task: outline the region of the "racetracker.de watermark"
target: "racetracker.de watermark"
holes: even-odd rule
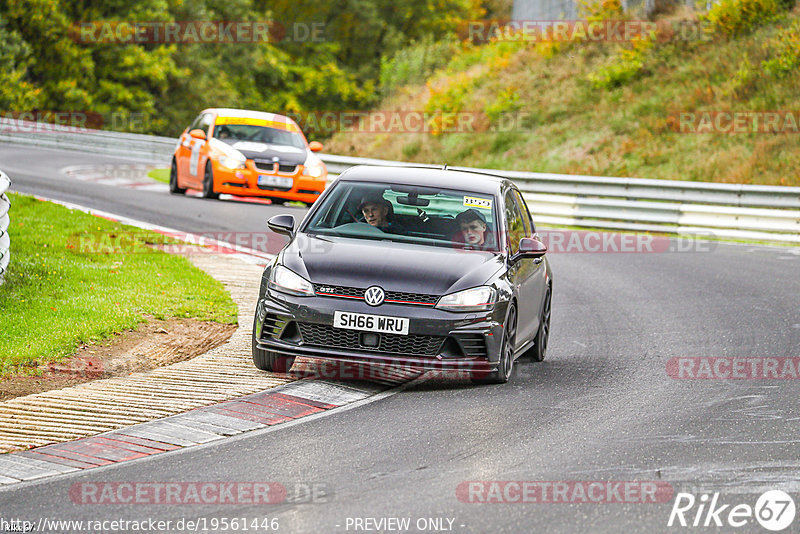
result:
[[[667,116],[667,123],[674,132],[685,134],[746,134],[750,133],[767,134],[800,134],[800,110],[746,111],[714,110],[698,112],[681,112]]]
[[[211,232],[197,233],[169,232],[159,235],[144,231],[122,231],[116,232],[99,231],[76,234],[67,239],[66,248],[81,254],[130,254],[153,253],[157,250],[171,253],[188,255],[197,254],[239,254],[244,249],[266,252],[278,252],[284,245],[286,239],[272,232]],[[711,239],[713,234],[705,232],[677,237],[662,235],[574,230],[541,230],[536,233],[548,249],[548,253],[560,254],[587,253],[621,253],[625,254],[678,253],[706,253],[715,251],[717,243]],[[303,239],[295,244],[304,252],[323,254],[329,251],[333,244],[317,239]],[[461,244],[454,242],[454,247]]]
[[[548,249],[548,253],[670,253],[711,252],[716,248],[716,242],[712,240],[713,234],[709,232],[701,232],[680,237],[639,233],[626,233],[574,230],[541,230],[536,233]]]
[[[415,365],[405,360],[391,359],[380,363],[356,362],[311,358],[298,361],[287,374],[298,379],[316,380],[359,381],[384,381],[389,380],[400,381],[413,378],[425,372],[429,372],[428,379],[435,380],[468,380],[472,378],[486,376],[491,371],[488,362],[470,361],[449,362],[443,359],[426,361],[424,369],[419,365]]]
[[[800,357],[676,357],[668,360],[666,366],[666,374],[673,379],[728,380],[796,380],[800,378]]]
[[[183,21],[114,21],[102,20],[77,22],[71,28],[71,35],[74,40],[83,44],[226,44],[235,43],[244,44],[285,42],[302,43],[320,43],[326,40],[324,22],[300,22],[284,23],[274,20],[252,21],[215,21],[205,20]]]
[[[328,133],[354,133],[377,134],[425,133],[438,134],[533,131],[534,114],[527,111],[505,112],[490,116],[483,111],[403,110],[360,111],[356,110],[310,110],[286,113],[288,117],[294,120],[303,131],[316,131]]]
[[[100,113],[85,111],[26,110],[20,111],[6,110],[0,112],[0,133],[40,134],[45,133],[87,133],[92,130],[101,128],[106,122],[104,118]]]
[[[74,504],[84,505],[93,504],[134,504],[147,505],[158,504],[175,505],[198,504],[273,504],[282,503],[287,500],[287,487],[277,482],[230,482],[210,481],[208,482],[84,482],[72,484],[69,490],[70,501]]]
[[[157,251],[186,255],[219,254],[238,254],[253,250],[261,252],[280,250],[284,244],[284,239],[273,232],[207,232],[203,233],[167,232],[160,234],[144,231],[123,231],[117,232],[97,231],[71,235],[66,242],[66,248],[76,253],[87,254],[151,254]],[[326,252],[330,245],[320,241],[307,241],[310,250],[322,253]]]
[[[577,504],[582,503],[605,504],[649,504],[670,502],[675,491],[669,483],[661,481],[570,481],[464,481],[457,486],[456,495],[459,501],[466,503],[512,504]]]
[[[599,43],[604,42],[623,43],[641,40],[664,42],[671,41],[687,42],[711,40],[711,35],[705,30],[702,22],[693,20],[662,20],[658,21],[638,20],[588,20],[584,19],[564,20],[540,20],[489,19],[464,21],[458,25],[457,32],[459,38],[474,43],[486,43],[492,41],[539,42],[576,42]]]
[[[0,133],[17,134],[49,134],[78,133],[83,134],[90,133],[95,130],[105,129],[117,131],[146,131],[159,119],[150,113],[138,112],[117,112],[101,113],[92,111],[24,110],[6,110],[0,112]]]

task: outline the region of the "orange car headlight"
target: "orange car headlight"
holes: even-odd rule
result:
[[[314,178],[320,178],[324,173],[324,168],[322,164],[313,163],[305,167],[305,174]]]
[[[221,166],[234,170],[239,169],[245,169],[245,160],[229,156],[223,155],[218,160]]]

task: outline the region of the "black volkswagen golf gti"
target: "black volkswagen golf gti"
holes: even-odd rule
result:
[[[287,372],[298,355],[355,362],[381,363],[433,369],[466,369],[476,382],[504,383],[509,379],[515,359],[524,354],[539,362],[545,358],[550,326],[552,275],[544,244],[539,241],[527,206],[515,184],[501,177],[473,172],[428,168],[359,166],[347,170],[328,188],[298,226],[291,215],[277,215],[268,221],[269,228],[291,239],[263,273],[253,332],[253,360],[259,370]]]

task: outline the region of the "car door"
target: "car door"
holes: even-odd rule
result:
[[[198,139],[192,138],[188,133],[194,129],[198,129],[203,130],[207,138],[214,119],[214,115],[208,111],[198,116],[182,135],[179,149],[180,157],[178,158],[178,164],[182,185],[197,189],[201,188],[205,169],[205,165],[208,155],[208,144],[207,140]]]
[[[528,281],[531,287],[529,288],[528,293],[531,297],[531,302],[535,305],[532,311],[534,315],[533,322],[536,326],[533,332],[534,336],[538,329],[539,315],[546,291],[547,278],[546,273],[546,267],[543,257],[530,260],[534,267],[534,271]],[[525,229],[525,236],[538,239],[538,235],[529,210],[521,192],[515,189],[514,194],[523,216],[523,222]]]
[[[521,346],[534,337],[539,325],[539,309],[543,295],[543,290],[544,272],[542,263],[532,258],[518,258],[509,266],[509,278],[514,285],[518,298],[517,347]],[[509,188],[504,197],[504,203],[507,246],[510,259],[519,252],[519,242],[524,237],[531,237],[532,230],[527,209],[515,190]]]
[[[178,147],[175,156],[178,169],[178,176],[181,187],[185,187],[188,183],[190,179],[188,173],[189,160],[192,152],[192,139],[189,133],[192,130],[198,128],[203,117],[203,114],[199,114],[180,136]]]
[[[192,139],[192,151],[190,156],[188,169],[190,175],[190,179],[197,189],[201,189],[205,173],[206,162],[209,154],[209,145],[208,141],[211,131],[211,127],[216,117],[211,113],[204,113],[198,128],[202,130],[206,135],[206,139]]]

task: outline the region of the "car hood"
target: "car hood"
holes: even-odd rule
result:
[[[305,162],[308,154],[307,150],[291,146],[261,143],[246,141],[236,141],[230,145],[243,154],[248,159],[259,160],[263,160],[271,163],[274,157],[279,157],[279,164],[288,165],[299,165]]]
[[[328,236],[320,237],[300,233],[295,235],[282,253],[281,261],[285,266],[319,285],[332,285],[365,288],[375,284],[387,290],[440,295],[485,284],[503,267],[503,258],[501,254],[478,251],[470,251],[412,244]]]

